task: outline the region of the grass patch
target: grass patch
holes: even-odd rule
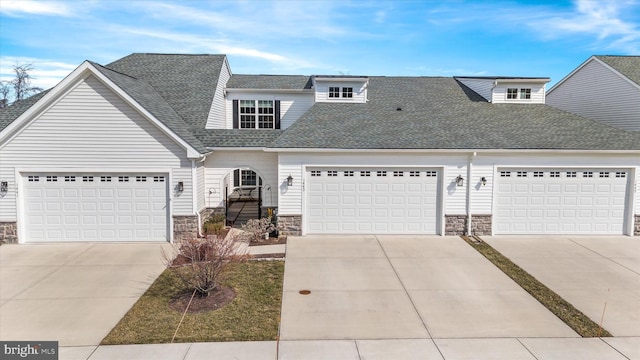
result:
[[[557,294],[499,252],[484,242],[476,242],[466,236],[462,236],[463,239],[508,276],[549,310],[575,331],[582,337],[611,337],[612,335]]]
[[[232,265],[228,279],[223,283],[236,291],[236,298],[229,304],[217,310],[186,315],[174,342],[254,341],[276,340],[280,315],[284,266],[284,261],[250,261]],[[178,295],[187,291],[171,270],[167,269],[162,273],[145,293],[102,341],[101,345],[122,344],[136,344],[169,343],[183,314],[169,308],[169,302]]]

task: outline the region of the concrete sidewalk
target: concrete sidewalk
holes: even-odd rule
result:
[[[629,337],[625,338],[485,338],[463,339],[396,339],[374,340],[319,340],[255,342],[199,343],[73,347],[61,347],[59,360],[144,360],[148,359],[167,360],[191,360],[213,358],[217,360],[310,360],[321,359],[386,360],[390,359],[417,360],[547,360],[626,360],[640,359],[640,337]]]
[[[620,236],[482,236],[484,240],[562,297],[594,321],[599,324],[604,316],[603,326],[615,336],[640,336],[640,242],[638,237]]]

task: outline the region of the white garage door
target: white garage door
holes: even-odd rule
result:
[[[624,169],[502,169],[498,172],[497,195],[497,208],[495,220],[497,234],[623,234],[628,174]]]
[[[314,168],[307,171],[307,196],[306,213],[307,233],[316,234],[347,233],[356,234],[390,233],[397,234],[435,234],[437,230],[438,208],[438,171],[434,169],[374,169]]]
[[[167,220],[168,215],[167,202],[167,183],[164,175],[92,174],[26,174],[23,180],[25,195],[23,213],[26,219],[26,242],[84,241],[168,241]]]

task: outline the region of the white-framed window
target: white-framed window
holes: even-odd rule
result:
[[[525,171],[518,171],[517,173],[517,177],[527,177],[527,172]]]
[[[511,172],[509,171],[500,171],[500,177],[509,177],[511,176]]]
[[[46,176],[46,181],[49,182],[57,182],[57,176]]]
[[[353,177],[354,175],[354,171],[353,171],[347,170],[349,171],[344,171],[344,176],[347,177]]]
[[[129,182],[129,176],[118,176],[118,182]]]
[[[340,94],[340,88],[338,87],[329,87],[329,91],[328,92],[329,98],[339,98]]]
[[[369,177],[371,176],[371,172],[369,171],[360,171],[360,176],[363,177]]]
[[[420,176],[420,172],[418,171],[410,171],[410,177],[418,177]]]
[[[83,176],[83,182],[92,182],[94,181],[93,176]]]
[[[593,172],[589,171],[585,171],[584,173],[583,171],[583,178],[592,178],[593,176]]]
[[[523,100],[527,100],[531,99],[531,88],[507,88],[506,99],[509,100],[515,100],[519,99]]]
[[[28,181],[31,182],[39,182],[39,176],[28,176]]]
[[[560,176],[560,171],[549,171],[549,176],[551,176],[553,178],[559,178]]]
[[[314,170],[312,171],[311,172],[311,176],[314,177],[320,177],[321,175],[321,171]]]
[[[567,171],[566,176],[568,178],[575,178],[577,175],[575,171]]]
[[[101,182],[111,182],[111,176],[101,176],[100,178]]]
[[[147,181],[147,177],[145,176],[136,176],[136,182],[145,182]]]
[[[75,176],[65,176],[65,182],[74,182],[76,181]]]
[[[626,178],[626,172],[616,172],[615,175],[616,178]]]
[[[404,172],[402,171],[393,171],[393,176],[396,177],[402,177],[404,176]]]
[[[610,173],[608,172],[599,172],[599,177],[602,178],[609,178]]]
[[[258,100],[258,128],[263,129],[270,129],[274,128],[274,100]]]
[[[533,173],[533,177],[544,177],[544,172],[540,171],[534,171]]]
[[[387,171],[377,171],[376,174],[379,177],[386,177],[387,175]]]
[[[257,184],[257,174],[252,170],[241,170],[241,186],[256,186]]]
[[[330,170],[331,171],[327,171],[327,175],[331,177],[335,177],[338,176],[338,171]]]
[[[437,172],[435,171],[426,171],[426,177],[435,177],[437,176]]]
[[[154,182],[163,182],[165,181],[165,177],[163,176],[154,176],[153,179]]]
[[[239,127],[242,128],[256,128],[256,102],[253,100],[240,100],[239,105],[240,120]]]
[[[343,87],[342,90],[342,97],[345,98],[353,98],[353,88],[351,87]]]

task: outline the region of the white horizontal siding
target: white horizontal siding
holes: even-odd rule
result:
[[[526,83],[514,83],[498,84],[493,90],[492,103],[508,103],[512,104],[516,103],[529,104],[545,104],[545,84],[536,84]],[[521,88],[531,88],[531,99],[507,99],[507,88],[517,88],[519,92]]]
[[[230,90],[227,95],[226,104],[226,118],[225,127],[229,129],[233,128],[233,100],[280,100],[281,122],[281,129],[286,129],[301,117],[313,105],[314,101],[313,94],[295,94],[281,93],[277,94],[271,93],[249,92],[235,93]]]
[[[640,131],[640,89],[629,82],[596,60],[593,59],[547,94],[547,104],[563,110],[617,127],[628,130]]]
[[[483,97],[488,101],[491,101],[492,97],[492,89],[494,81],[493,79],[465,79],[457,78],[458,82],[459,81]]]
[[[364,103],[367,101],[366,92],[366,81],[337,81],[333,82],[329,81],[316,81],[315,98],[315,102],[337,102],[360,103]],[[329,87],[340,87],[340,98],[330,98],[328,93]],[[353,98],[342,98],[342,87],[353,87]]]
[[[208,129],[225,129],[225,117],[226,109],[224,95],[224,90],[231,76],[226,57],[222,66],[212,103],[208,117],[207,122],[205,127]]]
[[[277,154],[254,151],[216,151],[205,159],[204,182],[204,188],[206,200],[206,207],[219,207],[224,206],[225,182],[226,177],[228,182],[233,181],[233,171],[236,169],[250,169],[255,171],[263,180],[263,206],[276,206],[278,202],[277,163]]]
[[[16,188],[16,171],[91,172],[168,172],[174,182],[170,187],[179,181],[183,181],[186,189],[191,186],[190,162],[186,157],[186,151],[174,142],[114,93],[92,76],[81,82],[35,119],[15,137],[0,149],[0,174],[9,181],[11,191],[0,199],[0,221],[15,221],[17,216],[15,194]],[[173,214],[191,213],[192,202],[186,191],[173,201]]]
[[[466,200],[467,186],[469,186],[469,180],[467,177],[467,158],[464,159],[460,159],[458,163],[449,165],[445,167],[444,178],[445,200],[445,215],[459,215],[466,214]],[[464,179],[463,186],[457,186],[456,180],[459,174]]]
[[[199,162],[196,168],[197,188],[197,192],[196,196],[197,202],[197,212],[203,209],[206,207],[205,202],[205,195],[206,191],[205,180],[205,169],[204,162]]]
[[[484,215],[492,213],[494,174],[494,168],[492,164],[481,158],[478,158],[473,164],[471,178],[468,180],[471,187],[471,213]],[[481,178],[486,177],[486,185],[482,185]]]

